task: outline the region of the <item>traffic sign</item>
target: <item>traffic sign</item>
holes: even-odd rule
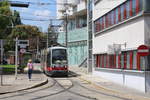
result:
[[[149,54],[149,47],[145,45],[140,45],[137,50],[138,55],[143,56],[148,56]]]
[[[26,49],[22,48],[20,50],[21,53],[25,53],[26,51]]]

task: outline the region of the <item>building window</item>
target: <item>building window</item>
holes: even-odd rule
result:
[[[140,57],[140,66],[141,70],[145,70],[145,62],[144,57]]]
[[[119,21],[118,16],[118,8],[115,10],[116,14],[115,12],[116,16],[115,14],[116,18],[116,20],[115,18],[116,22],[115,21],[116,25]]]
[[[111,18],[111,13],[109,13],[108,16],[108,27],[112,25],[112,20],[111,22],[112,16]]]
[[[126,2],[126,18],[129,18],[130,16],[130,2],[128,2],[130,1]]]
[[[140,13],[143,9],[143,0],[139,0],[139,11]]]
[[[136,0],[132,0],[132,15],[135,16],[136,14]]]
[[[126,64],[126,68],[129,69],[130,69],[130,52],[127,52],[127,56],[125,57],[127,57]]]
[[[133,53],[134,52],[130,51],[130,70],[134,69],[133,68]]]
[[[130,16],[132,16],[132,8],[133,4],[132,6],[132,0],[128,1],[130,2]]]
[[[121,8],[121,21],[125,20],[124,19],[124,5],[123,5],[119,8]]]
[[[109,12],[102,17],[101,17],[95,21],[95,22],[100,19],[103,21],[99,23],[101,24],[98,26],[102,28],[98,28],[100,29],[94,32],[98,32],[104,30],[104,29],[109,27],[120,22],[125,20],[138,14],[142,11],[143,5],[143,1],[141,0],[127,0],[126,2],[121,5],[117,7],[113,10]],[[97,29],[96,27],[95,30]],[[95,24],[97,24],[96,22]]]
[[[137,51],[135,50],[133,51],[127,51],[120,53],[122,54],[116,54],[118,55],[114,54],[110,55],[106,54],[99,54],[94,57],[96,57],[96,61],[95,63],[97,64],[95,64],[97,68],[110,68],[117,69],[132,70],[145,70],[145,62],[144,57],[139,57],[141,56],[137,55]]]
[[[124,54],[122,52],[121,57],[121,67],[123,70],[124,66]]]
[[[104,68],[106,68],[107,59],[107,55],[104,55]]]
[[[105,27],[105,17],[102,17],[102,31]]]
[[[100,18],[100,30],[104,29],[103,28],[102,22],[102,18]]]
[[[135,51],[133,51],[133,68],[134,70],[137,69],[137,52]]]
[[[106,29],[108,27],[108,23],[109,19],[108,18],[108,13],[105,18],[106,20],[105,21]]]
[[[120,23],[121,19],[121,9],[122,8],[118,7],[118,20]]]

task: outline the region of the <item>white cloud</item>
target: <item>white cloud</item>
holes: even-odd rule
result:
[[[52,13],[48,10],[36,10],[34,13],[35,16],[42,16],[45,17],[43,16],[47,17],[51,15],[49,14]]]

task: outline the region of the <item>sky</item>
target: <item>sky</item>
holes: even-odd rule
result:
[[[55,19],[56,17],[56,5],[53,4],[56,3],[56,0],[8,0],[11,1],[17,1],[26,2],[30,2],[29,6],[28,8],[12,7],[11,8],[12,10],[16,10],[20,12],[20,15],[22,19],[21,20],[23,24],[34,25],[39,27],[42,31],[46,32],[48,27],[50,23],[50,20],[48,19]],[[40,5],[37,3],[51,3],[54,5]],[[37,21],[25,20],[26,19],[41,20],[41,21]],[[47,21],[42,21],[44,20],[45,20]]]

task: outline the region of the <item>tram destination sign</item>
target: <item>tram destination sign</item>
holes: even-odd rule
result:
[[[150,54],[149,51],[149,47],[145,45],[140,45],[137,50],[137,54],[141,56],[148,56]]]

